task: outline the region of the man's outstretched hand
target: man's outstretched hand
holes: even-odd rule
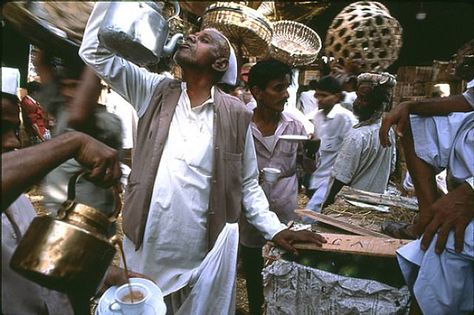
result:
[[[441,254],[445,247],[448,235],[451,230],[454,230],[455,236],[455,251],[459,253],[463,248],[465,230],[467,226],[474,218],[474,192],[468,184],[463,184],[434,202],[430,208],[424,213],[420,213],[420,219],[415,228],[419,235],[423,235],[421,243],[421,249],[426,250],[429,246],[434,236],[438,231],[438,238],[436,244],[435,250],[437,254]]]
[[[275,244],[292,253],[295,255],[298,255],[298,250],[292,245],[296,242],[306,242],[316,244],[318,247],[327,242],[324,237],[320,235],[310,231],[294,231],[287,229],[281,231],[274,236],[272,240]]]

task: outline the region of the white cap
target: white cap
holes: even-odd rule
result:
[[[1,71],[2,83],[2,92],[5,93],[11,94],[16,96],[17,94],[17,90],[19,86],[20,77],[20,73],[18,69],[14,68],[4,67],[3,66]]]
[[[221,32],[218,30],[214,28],[207,28],[214,31],[218,33],[227,41],[229,48],[229,63],[228,68],[220,80],[219,83],[223,83],[231,85],[235,85],[236,84],[237,76],[237,61],[236,57],[235,52],[230,42],[226,36]]]
[[[229,65],[227,70],[224,74],[219,82],[224,83],[231,85],[235,85],[236,84],[237,76],[237,62],[234,49],[226,37],[226,39],[229,45],[230,50],[229,61]]]

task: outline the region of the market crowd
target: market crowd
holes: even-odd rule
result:
[[[288,103],[293,67],[273,58],[239,66],[233,46],[220,31],[210,28],[187,35],[172,59],[181,69],[181,79],[150,71],[114,54],[99,41],[98,31],[109,4],[98,2],[91,14],[77,55],[62,55],[42,47],[36,51],[34,61],[41,83],[34,81],[27,84],[28,95],[18,99],[19,70],[2,66],[2,314],[83,314],[88,312],[89,296],[61,293],[44,288],[17,274],[9,267],[10,258],[36,213],[25,193],[31,186],[39,183],[45,208],[52,216],[67,198],[67,182],[73,174],[86,168],[88,174],[77,183],[76,200],[107,214],[113,213],[115,200],[111,185],[124,187],[124,204],[122,213],[123,245],[131,277],[145,277],[156,282],[162,291],[168,314],[235,314],[235,286],[238,259],[245,274],[250,314],[262,314],[264,305],[262,270],[264,266],[261,249],[268,240],[292,253],[297,253],[293,243],[307,241],[323,247],[326,240],[317,233],[289,229],[290,222],[315,223],[312,219],[295,215],[299,193],[308,195],[307,209],[319,213],[332,204],[344,186],[380,194],[386,191],[396,164],[396,142],[400,141],[419,205],[419,212],[414,224],[385,226],[385,231],[395,237],[410,238],[415,240],[397,251],[399,265],[412,295],[411,311],[426,314],[462,314],[474,311],[474,47],[457,65],[457,75],[468,83],[464,94],[392,104],[397,78],[389,73],[356,70],[342,77],[334,74],[329,63],[319,79],[300,89],[294,111]],[[120,267],[110,267],[103,280],[104,287],[125,283]],[[440,194],[434,177],[445,168],[448,172],[448,193]]]

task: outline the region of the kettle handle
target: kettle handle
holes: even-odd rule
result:
[[[179,16],[180,12],[180,6],[178,1],[170,1],[168,2],[172,2],[174,7],[174,14],[168,18],[167,22],[171,21],[170,20],[175,18]]]
[[[67,200],[63,203],[58,211],[57,215],[58,219],[64,219],[69,212],[75,207],[76,203],[75,198],[76,200],[76,185],[79,179],[87,173],[87,172],[83,170],[76,173],[71,176],[68,183],[67,194]],[[117,186],[114,186],[114,196],[115,206],[114,210],[110,216],[109,215],[109,220],[111,223],[115,222],[122,208],[119,189]]]
[[[116,184],[113,188],[114,192],[114,194],[115,208],[113,212],[109,217],[109,222],[114,223],[117,219],[117,218],[120,213],[122,209],[122,205],[119,188]]]

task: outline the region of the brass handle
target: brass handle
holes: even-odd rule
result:
[[[71,176],[68,183],[67,194],[67,200],[63,203],[58,211],[57,216],[58,219],[64,219],[68,213],[74,209],[76,204],[75,200],[76,194],[75,187],[77,182],[85,173],[85,171],[80,171]]]
[[[117,235],[115,235],[113,236],[109,239],[109,241],[113,246],[119,245],[120,246],[121,241],[119,236]]]
[[[58,211],[57,218],[61,220],[65,218],[68,213],[74,209],[77,203],[75,202],[76,196],[76,185],[79,180],[82,176],[86,175],[88,173],[83,170],[78,172],[71,176],[68,183],[67,196],[67,200],[63,203]],[[114,186],[114,197],[115,207],[113,213],[109,217],[109,222],[115,222],[122,208],[119,190],[118,186]]]
[[[122,205],[119,190],[118,186],[114,186],[114,194],[115,208],[113,212],[109,217],[109,222],[113,223],[116,221],[119,214],[122,208]]]

